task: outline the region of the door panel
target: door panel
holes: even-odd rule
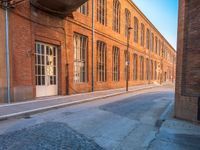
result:
[[[48,96],[57,95],[58,93],[57,74],[57,47],[50,45],[42,43],[37,42],[36,44],[35,63],[35,68],[36,86],[36,97]]]

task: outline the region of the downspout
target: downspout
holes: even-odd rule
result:
[[[150,35],[149,40],[150,40],[149,49],[149,64],[148,68],[149,66],[148,73],[149,74],[148,77],[149,77],[148,84],[152,83],[151,82],[151,74],[152,70],[150,69],[152,69],[151,62],[151,51],[152,45],[151,41],[152,43],[151,34],[152,34],[149,30],[149,37]]]
[[[94,29],[95,31],[94,17],[94,12],[95,6],[94,2],[95,4],[94,0],[92,0],[92,92],[94,92],[94,44],[95,38],[94,40],[95,36],[95,32]]]
[[[8,15],[9,11],[8,2],[5,2],[5,22],[6,38],[6,66],[7,82],[7,103],[10,103],[11,102],[10,89],[10,60],[9,56],[10,58],[9,41],[9,19]]]

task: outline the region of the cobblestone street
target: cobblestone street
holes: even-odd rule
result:
[[[84,136],[80,134],[79,134],[63,123],[49,122],[45,123],[43,123],[29,128],[13,132],[0,136],[0,142],[1,140],[0,149],[3,150],[54,150],[58,149],[69,150],[76,150],[80,149],[91,150],[101,150],[102,148],[97,145],[94,141],[90,140]]]

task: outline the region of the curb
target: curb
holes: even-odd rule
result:
[[[16,113],[0,116],[0,121],[9,120],[7,119],[22,118],[27,118],[31,115],[43,112],[50,110],[61,108],[68,106],[72,106],[73,105],[85,103],[101,99],[106,98],[113,97],[119,95],[123,95],[123,94],[135,92],[143,90],[150,89],[158,87],[161,87],[159,86],[150,86],[152,87],[143,88],[130,91],[127,92],[125,91],[113,94],[106,95],[92,98],[80,100],[64,103],[56,105],[34,109],[26,111]]]
[[[168,115],[171,110],[174,103],[173,101],[169,103],[164,111],[156,122],[156,127],[161,127],[164,121],[167,119]]]

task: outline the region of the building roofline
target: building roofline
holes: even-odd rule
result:
[[[135,9],[143,18],[144,19],[153,27],[155,31],[159,33],[160,35],[165,41],[173,50],[176,54],[176,50],[175,49],[168,41],[160,32],[154,25],[144,14],[132,0],[127,0]]]

